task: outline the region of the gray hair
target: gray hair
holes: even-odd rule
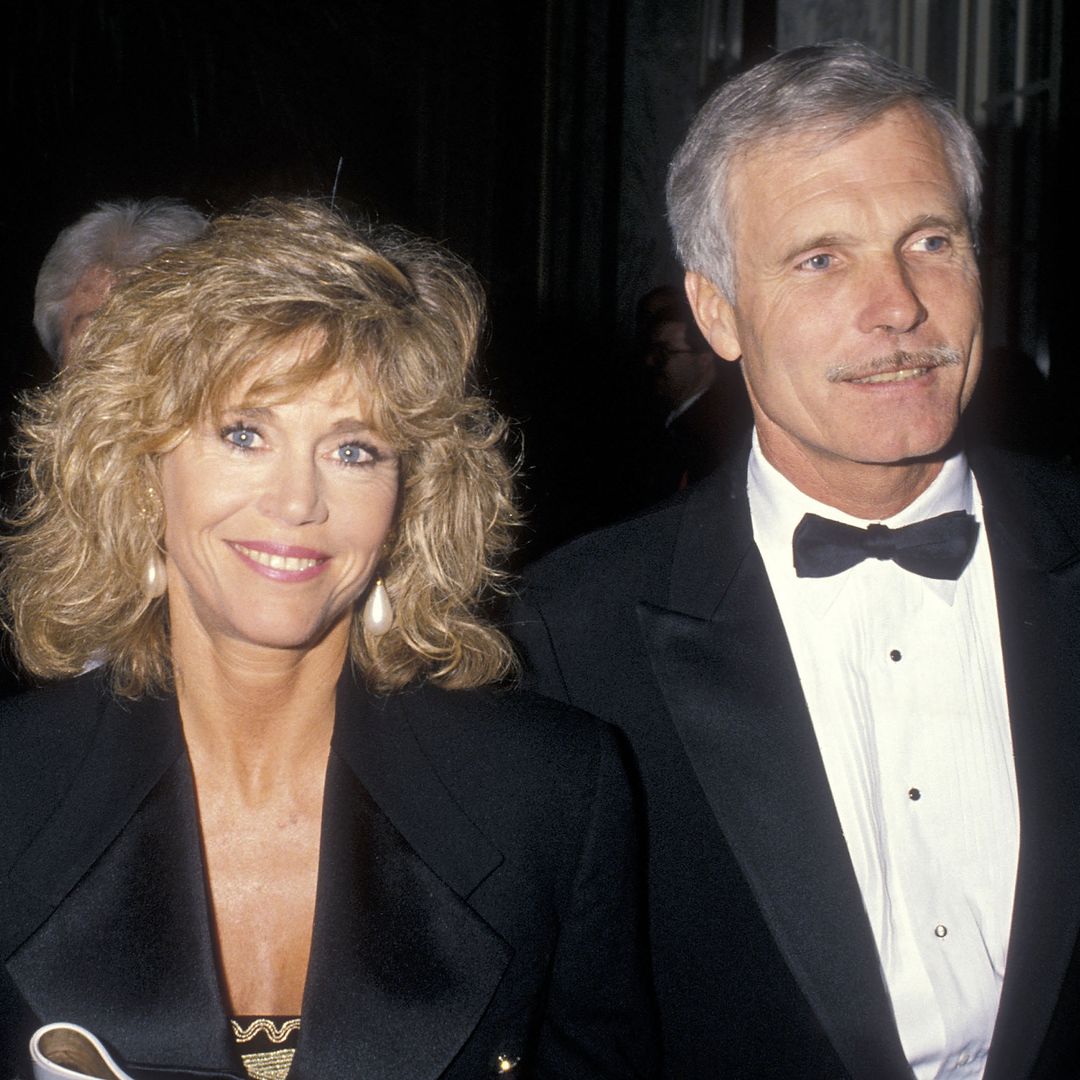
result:
[[[201,236],[207,227],[207,219],[192,207],[178,200],[158,197],[145,201],[100,202],[95,208],[61,231],[42,263],[35,288],[34,327],[43,346],[56,365],[61,363],[61,323],[64,305],[86,271],[97,265],[114,272],[141,265],[163,248],[181,245]]]
[[[768,140],[805,134],[820,135],[824,141],[840,141],[871,124],[893,107],[914,106],[933,124],[943,140],[945,157],[962,196],[962,207],[973,239],[980,214],[982,156],[974,133],[949,100],[924,79],[856,41],[837,41],[791,49],[775,56],[721,86],[701,108],[669,168],[667,183],[668,216],[679,258],[686,269],[698,272],[715,284],[728,299],[734,299],[736,272],[733,260],[731,213],[727,190],[733,161],[741,154]]]

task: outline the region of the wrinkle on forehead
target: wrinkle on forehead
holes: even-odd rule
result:
[[[759,142],[743,151],[733,162],[727,189],[737,284],[741,263],[754,262],[761,247],[776,239],[776,229],[791,231],[790,244],[783,249],[796,248],[801,240],[811,247],[815,240],[845,239],[853,213],[872,225],[883,204],[893,209],[896,197],[911,207],[910,228],[917,228],[919,219],[934,218],[948,223],[959,233],[968,233],[961,187],[948,162],[943,138],[935,125],[917,107],[899,106],[854,131],[787,134]],[[896,161],[896,185],[880,184],[881,161]],[[822,231],[822,212],[835,215],[836,226]],[[799,230],[800,216],[814,217],[815,228]],[[873,153],[863,137],[876,131],[887,138],[874,140]],[[854,153],[839,155],[832,152],[856,142]]]

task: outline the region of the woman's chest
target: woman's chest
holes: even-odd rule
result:
[[[299,1015],[307,972],[314,919],[319,854],[320,822],[317,815],[261,815],[257,817],[240,815],[203,823],[203,842],[211,917],[216,937],[224,994],[233,1015]]]

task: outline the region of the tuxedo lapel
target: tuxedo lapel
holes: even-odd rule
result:
[[[1012,1080],[1029,1075],[1043,1042],[1080,928],[1080,802],[1075,781],[1080,774],[1080,743],[1076,707],[1080,699],[1080,670],[1075,655],[1080,622],[1080,553],[1075,542],[1058,523],[1054,511],[1031,486],[999,469],[976,473],[983,499],[995,575],[1020,810],[1020,850],[1014,910],[1001,1004],[985,1080]]]
[[[109,1035],[109,1042],[126,1064],[228,1071],[232,1062],[208,916],[193,787],[174,702],[149,700],[126,708],[110,700],[81,767],[62,803],[11,871],[9,886],[34,899],[43,916],[6,960],[9,974],[41,1022],[69,1021]]]
[[[314,931],[304,1000],[301,1039],[291,1075],[303,1080],[337,1076],[419,1080],[441,1076],[480,1020],[510,959],[510,947],[468,906],[467,897],[500,864],[502,856],[457,807],[425,756],[410,727],[409,712],[421,694],[372,699],[346,675],[342,680],[335,737],[328,765]],[[235,1056],[218,978],[192,777],[174,700],[150,701],[127,707],[109,702],[65,799],[10,871],[4,890],[23,920],[4,945],[8,974],[41,1022],[66,1021],[109,1033],[108,1043],[127,1066],[234,1076]]]
[[[741,483],[733,474],[688,506],[673,565],[670,608],[639,604],[638,615],[655,677],[700,784],[726,840],[740,864],[780,950],[846,1067],[855,1076],[910,1077],[895,1025],[876,950],[793,661],[762,561],[752,541],[743,472]]]
[[[490,1000],[511,956],[509,946],[468,906],[467,896],[501,862],[501,855],[458,809],[425,756],[409,725],[408,711],[419,698],[410,694],[377,700],[362,692],[346,672],[339,690],[337,725],[327,780],[314,934],[303,1010],[304,1020],[293,1072],[301,1080],[335,1076],[377,1077],[381,1080],[431,1080],[443,1073],[475,1027]]]

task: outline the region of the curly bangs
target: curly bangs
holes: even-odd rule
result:
[[[43,679],[75,674],[94,658],[106,663],[115,692],[133,697],[171,686],[167,601],[144,596],[143,575],[154,553],[163,550],[165,528],[156,464],[196,425],[232,406],[241,386],[245,403],[288,401],[332,373],[350,375],[370,407],[372,424],[394,447],[401,459],[400,509],[379,570],[395,608],[395,624],[382,638],[365,634],[359,606],[353,616],[350,653],[370,687],[385,693],[424,676],[456,689],[496,682],[515,666],[506,638],[483,617],[483,608],[504,583],[502,568],[517,517],[512,498],[512,470],[502,452],[506,424],[473,386],[475,355],[485,312],[482,293],[471,269],[437,245],[396,229],[355,227],[317,202],[265,200],[242,214],[219,217],[201,239],[166,253],[119,281],[56,381],[24,399],[17,445],[26,467],[0,570],[0,595],[19,659],[27,670]],[[260,362],[301,339],[306,345],[290,368],[258,369]]]

